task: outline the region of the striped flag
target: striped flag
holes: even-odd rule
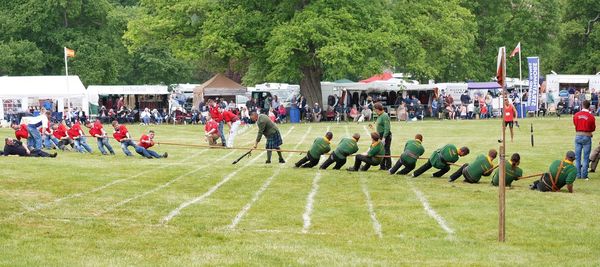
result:
[[[515,48],[511,53],[510,56],[511,58],[515,56],[516,54],[521,52],[521,50],[520,41]]]

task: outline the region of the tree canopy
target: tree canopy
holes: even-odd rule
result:
[[[358,80],[386,70],[409,73],[421,81],[432,79],[443,81],[488,80],[494,75],[497,48],[505,45],[510,52],[520,41],[523,56],[541,56],[542,72],[555,71],[561,73],[595,73],[600,71],[600,4],[595,0],[502,0],[494,1],[440,0],[422,1],[400,0],[220,0],[25,0],[0,2],[0,75],[59,75],[64,73],[63,46],[76,50],[76,57],[70,60],[70,72],[80,76],[85,84],[136,84],[190,82],[202,82],[216,72],[223,72],[230,77],[247,85],[270,81],[298,83],[311,102],[320,96],[319,81],[345,78]],[[518,77],[518,59],[509,59],[508,72],[510,76]]]

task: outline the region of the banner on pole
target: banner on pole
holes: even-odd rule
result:
[[[539,57],[527,57],[529,74],[528,76],[529,86],[529,91],[527,105],[528,107],[528,111],[532,111],[537,112],[538,108],[539,83]]]

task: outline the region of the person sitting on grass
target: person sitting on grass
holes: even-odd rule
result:
[[[354,166],[347,169],[349,171],[366,171],[372,166],[379,165],[382,161],[385,154],[385,149],[383,144],[380,140],[380,135],[376,132],[372,132],[371,135],[372,143],[368,151],[362,154],[355,155],[355,161]],[[362,162],[366,163],[361,167]]]
[[[523,172],[521,168],[518,167],[520,163],[520,155],[517,153],[513,153],[510,160],[505,162],[505,185],[510,187],[513,181],[519,180],[519,177],[522,177]],[[499,186],[499,168],[494,173],[491,184],[494,186]]]
[[[331,150],[330,143],[333,137],[333,132],[327,132],[324,137],[319,137],[315,139],[310,149],[306,154],[307,155],[295,164],[296,168],[302,167],[303,168],[311,168],[315,166],[319,163],[320,157],[322,155],[329,152]]]
[[[448,144],[434,151],[426,163],[423,165],[413,173],[413,177],[417,177],[426,171],[433,167],[440,170],[437,172],[433,173],[433,177],[440,177],[446,173],[450,170],[449,164],[455,163],[461,157],[465,156],[469,154],[469,150],[467,147],[463,147],[458,150],[454,144]]]
[[[573,163],[575,159],[575,153],[572,151],[568,151],[566,155],[564,160],[555,160],[549,167],[549,171],[543,174],[542,175],[539,180],[535,181],[530,187],[531,190],[537,190],[543,192],[547,192],[549,191],[556,192],[560,191],[561,188],[566,185],[569,193],[573,193],[573,184],[575,180],[577,175],[577,171]]]
[[[468,183],[478,183],[482,176],[489,176],[494,169],[494,165],[493,161],[497,156],[497,151],[494,149],[490,149],[487,156],[482,154],[478,155],[474,161],[470,163],[466,163],[462,166],[454,173],[450,177],[449,182],[453,182],[457,179],[462,176],[464,177],[464,181]]]
[[[153,139],[155,137],[155,133],[153,130],[149,130],[148,134],[143,134],[140,139],[135,149],[136,152],[142,156],[150,159],[153,158],[166,158],[168,157],[168,153],[166,152],[162,155],[160,155],[156,152],[152,150],[148,149],[153,146],[154,146],[155,143]]]
[[[327,169],[334,161],[336,164],[333,169],[338,171],[346,162],[348,156],[357,152],[358,151],[358,147],[357,143],[360,138],[360,134],[356,133],[350,138],[342,138],[339,143],[336,149],[320,167],[320,169]]]
[[[423,137],[421,134],[417,134],[413,140],[408,140],[405,145],[404,150],[400,157],[393,167],[389,171],[390,174],[396,174],[403,175],[407,174],[415,168],[418,158],[425,152],[424,148],[422,144]],[[398,172],[398,171],[404,164],[404,168]]]
[[[57,139],[59,140],[59,147],[63,150],[70,150],[74,147],[74,143],[73,141],[67,134],[68,129],[66,125],[65,121],[61,122],[62,123],[52,125],[53,131],[53,136]]]
[[[17,155],[21,157],[56,157],[57,153],[50,154],[39,149],[30,149],[24,144],[22,142],[12,138],[5,138],[5,145],[2,154],[4,156]]]

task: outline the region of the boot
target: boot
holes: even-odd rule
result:
[[[271,163],[272,151],[267,151],[267,159],[265,163],[268,164],[270,164]]]

